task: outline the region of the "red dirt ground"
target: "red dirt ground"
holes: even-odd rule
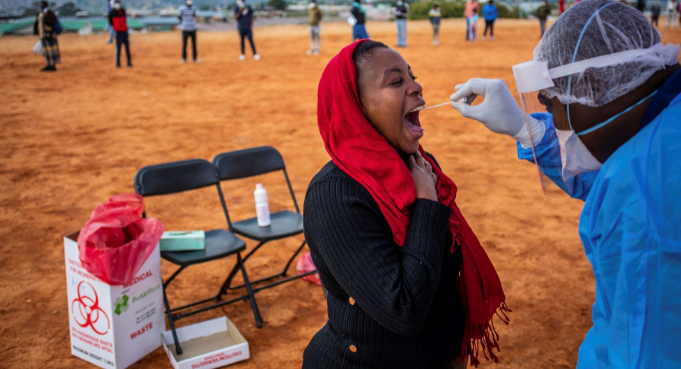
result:
[[[34,37],[0,37],[0,125],[0,187],[0,318],[0,367],[86,368],[92,365],[70,355],[62,237],[81,228],[94,207],[116,193],[133,191],[132,180],[137,170],[146,165],[191,158],[210,159],[220,152],[271,144],[283,153],[298,201],[302,203],[308,182],[328,159],[316,126],[316,88],[323,68],[333,55],[351,41],[347,24],[324,24],[321,56],[305,56],[309,40],[306,26],[277,26],[255,29],[255,39],[263,60],[240,61],[236,33],[199,33],[199,51],[204,63],[180,65],[180,36],[178,32],[131,35],[135,68],[114,69],[113,52],[104,35],[84,36],[66,35],[60,39],[63,62],[56,74],[38,73],[44,60],[31,53]],[[590,325],[590,307],[594,297],[594,279],[577,233],[581,201],[543,197],[533,165],[516,160],[515,143],[444,107],[420,114],[426,134],[422,142],[459,186],[458,203],[497,267],[512,310],[510,327],[498,326],[501,337],[500,364],[483,363],[482,368],[574,368],[578,347]],[[539,34],[538,21],[499,20],[496,42],[464,43],[464,24],[459,20],[446,20],[441,27],[441,46],[431,46],[428,22],[409,23],[409,47],[400,51],[421,81],[428,103],[446,102],[455,85],[473,77],[504,78],[515,93],[511,65],[531,59]],[[307,282],[297,281],[256,295],[265,323],[262,329],[255,328],[248,302],[242,302],[180,321],[181,326],[227,314],[250,342],[252,358],[233,368],[300,368],[304,347],[326,320],[326,305],[321,289]],[[224,219],[213,188],[191,193],[147,200],[149,214],[160,218],[170,229],[224,228]],[[169,290],[170,301],[180,304],[213,294],[234,262],[231,258],[187,269]],[[279,174],[224,185],[232,217],[238,219],[254,216],[252,191],[257,180],[269,190],[272,210],[293,207]],[[301,236],[257,252],[247,265],[252,278],[279,270],[287,257],[302,240]],[[368,23],[369,34],[392,45],[396,42],[393,23]],[[130,368],[169,368],[169,361],[160,348]],[[681,42],[681,30],[662,30],[664,42]],[[164,279],[176,269],[173,265],[162,262]]]

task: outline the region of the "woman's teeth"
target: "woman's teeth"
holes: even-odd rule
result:
[[[419,111],[426,107],[425,103],[424,105],[418,107],[410,111],[410,113],[414,112]]]

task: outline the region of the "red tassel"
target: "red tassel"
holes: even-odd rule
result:
[[[500,361],[493,351],[495,347],[500,353],[499,336],[493,323],[493,316],[488,323],[482,324],[477,324],[471,327],[471,331],[466,333],[459,357],[464,358],[470,354],[470,364],[477,368],[480,363],[479,356],[480,351],[482,350],[483,355],[487,361],[492,360],[496,363]],[[512,312],[503,301],[496,310],[495,313],[507,326],[510,320],[504,312]],[[479,337],[477,338],[469,338],[471,337]]]

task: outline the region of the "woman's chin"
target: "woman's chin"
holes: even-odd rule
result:
[[[400,145],[400,150],[408,154],[414,154],[418,151],[419,145],[419,140],[414,140],[416,141],[404,142]]]

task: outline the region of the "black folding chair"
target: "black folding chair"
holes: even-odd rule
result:
[[[259,242],[260,243],[243,258],[244,264],[250,256],[268,242],[298,235],[303,232],[303,217],[300,212],[281,154],[274,147],[264,146],[219,154],[213,159],[213,163],[217,169],[221,181],[241,179],[273,172],[279,170],[283,171],[296,212],[286,210],[270,214],[271,225],[267,227],[258,226],[256,217],[231,223],[228,215],[228,221],[237,234]],[[282,271],[273,275],[250,282],[254,285],[280,277],[285,277],[292,262],[306,244],[305,240],[288,261]],[[254,287],[253,291],[257,292],[318,272],[314,271],[282,279],[260,287]],[[236,266],[231,272],[220,293],[225,293],[229,290],[240,288],[244,285],[231,286],[231,282],[237,271]]]
[[[245,250],[245,242],[235,235],[228,216],[216,169],[210,162],[202,159],[194,159],[144,167],[137,172],[134,181],[135,191],[144,197],[171,194],[202,188],[212,185],[216,186],[223,209],[228,221],[229,231],[222,229],[209,230],[205,232],[205,250],[177,252],[161,252],[162,258],[180,267],[174,274],[165,281],[163,287],[165,310],[171,330],[177,353],[182,353],[177,337],[174,322],[182,318],[239,301],[249,299],[255,318],[257,327],[262,328],[262,320],[240,252]],[[236,262],[234,270],[241,270],[247,294],[229,300],[221,301],[223,288],[215,296],[179,307],[171,309],[165,292],[168,286],[182,270],[189,266],[227,257],[236,254]],[[186,309],[207,303],[212,301],[217,301],[210,305],[188,311]]]

